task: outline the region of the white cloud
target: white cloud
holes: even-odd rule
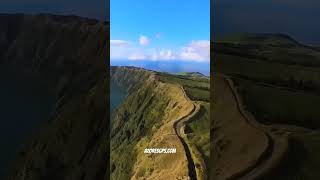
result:
[[[145,46],[149,44],[149,38],[146,36],[141,35],[139,39],[139,41],[140,45],[141,45]]]
[[[146,60],[147,58],[147,57],[144,53],[138,52],[134,52],[133,54],[129,55],[128,60]]]
[[[172,50],[162,50],[159,52],[160,58],[160,59],[167,60],[177,59],[176,58],[176,57]]]
[[[196,40],[192,41],[187,45],[176,49],[156,48],[150,48],[145,45],[149,44],[149,40],[146,36],[141,36],[138,43],[131,43],[125,40],[110,40],[111,47],[110,48],[110,56],[112,60],[151,60],[155,61],[162,60],[176,60],[189,61],[206,62],[210,62],[210,41],[206,40]],[[142,44],[144,46],[138,46]]]
[[[210,61],[210,41],[206,40],[200,40],[196,41],[192,41],[188,46],[184,47],[181,48],[180,57],[181,60],[194,61],[199,61],[203,62],[206,61]]]
[[[149,56],[151,60],[155,61],[160,60],[175,60],[176,58],[176,56],[174,52],[170,49],[165,49],[159,50],[153,49],[150,54]]]
[[[124,40],[110,40],[110,45],[113,46],[125,46],[129,44],[129,42]]]
[[[128,58],[128,56],[132,50],[131,43],[128,42],[130,41],[122,40],[110,40],[110,58],[113,59],[121,59],[123,60]]]

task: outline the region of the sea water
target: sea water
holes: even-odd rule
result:
[[[122,87],[111,81],[110,82],[110,114],[112,114],[116,109],[123,101],[127,95],[127,93],[126,89]]]

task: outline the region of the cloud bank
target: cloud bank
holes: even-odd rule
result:
[[[210,41],[204,40],[200,40],[198,41],[193,41],[187,46],[182,48],[182,50],[180,53],[180,59],[184,60],[197,61],[203,61],[210,60]]]
[[[205,62],[210,62],[210,40],[194,40],[190,42],[190,43],[175,49],[165,48],[159,48],[149,47],[150,39],[146,36],[141,35],[138,42],[130,42],[126,40],[110,40],[110,46],[111,44],[110,52],[110,56],[112,60],[148,60],[152,61],[169,60],[180,60],[184,61]]]

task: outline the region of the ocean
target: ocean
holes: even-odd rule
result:
[[[110,115],[112,115],[112,114],[125,98],[127,95],[127,91],[123,88],[119,86],[115,83],[111,81],[110,84]]]
[[[210,63],[208,62],[197,62],[173,60],[162,61],[142,60],[111,60],[111,65],[114,66],[132,66],[139,67],[151,70],[162,72],[174,73],[175,74],[185,72],[199,72],[207,76],[210,76]]]

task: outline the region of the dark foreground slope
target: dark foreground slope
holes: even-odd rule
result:
[[[0,68],[12,69],[17,76],[24,77],[29,76],[38,78],[48,86],[54,100],[54,110],[42,121],[46,124],[36,132],[23,147],[12,164],[10,174],[8,179],[12,180],[19,179],[29,180],[46,179],[108,179],[107,173],[109,161],[108,140],[109,134],[108,127],[107,104],[108,100],[107,93],[107,66],[106,59],[108,52],[108,41],[107,32],[109,28],[107,23],[103,23],[93,20],[71,16],[39,15],[35,16],[23,15],[13,15],[1,14],[0,19]]]
[[[179,178],[185,179],[189,176],[203,176],[205,168],[204,160],[209,159],[209,126],[205,126],[209,123],[209,117],[207,109],[208,105],[209,89],[209,81],[207,77],[192,77],[168,74],[132,67],[111,67],[111,81],[118,84],[124,88],[129,92],[127,97],[117,109],[112,117],[111,142],[111,179],[172,179]],[[177,148],[177,154],[144,154],[144,149],[153,147],[166,148]],[[180,130],[175,130],[176,125],[182,118],[192,116],[192,118],[178,126],[185,124],[191,125],[186,133],[190,139],[179,138],[180,134]],[[193,108],[195,103],[198,108],[201,104],[201,110]],[[192,145],[184,144],[180,142],[187,142]],[[187,149],[189,153],[185,153]],[[195,163],[197,166],[195,170]]]
[[[320,179],[320,174],[316,167],[320,164],[319,143],[320,114],[317,107],[320,103],[319,95],[320,89],[320,52],[318,48],[302,45],[286,35],[278,34],[236,34],[227,38],[223,38],[213,43],[214,63],[214,77],[213,91],[214,95],[212,137],[212,153],[216,152],[211,166],[212,180],[221,177],[233,177],[245,179],[249,177],[259,179]],[[252,131],[243,130],[244,126],[239,124],[246,118],[249,125],[267,136],[267,145],[256,142],[257,135],[246,138],[236,144],[234,139],[249,135]],[[245,159],[254,157],[253,161],[247,164],[240,160],[243,155]],[[222,171],[218,167],[223,165],[227,162],[231,162],[233,166],[229,166]],[[243,171],[238,172],[232,169],[239,162]],[[267,148],[256,157],[254,149],[263,148]],[[240,131],[241,136],[232,133],[236,128]],[[229,152],[240,150],[232,156],[228,156]],[[230,125],[225,124],[231,120],[235,122]]]

